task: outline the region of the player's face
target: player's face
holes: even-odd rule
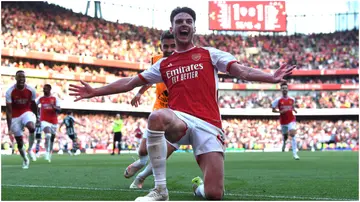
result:
[[[15,78],[17,82],[17,85],[20,86],[24,86],[26,81],[26,78],[24,73],[23,72],[19,72],[16,76]]]
[[[281,85],[281,90],[283,95],[287,95],[288,90],[288,86],[287,85],[283,85],[282,87]]]
[[[171,55],[174,51],[176,47],[175,42],[175,40],[173,39],[163,39],[161,43],[161,49],[163,53],[164,57],[167,57]]]
[[[44,94],[46,95],[50,95],[51,89],[49,86],[44,86],[43,89]]]
[[[172,21],[172,26],[170,29],[174,34],[176,42],[182,44],[188,44],[192,42],[195,31],[196,30],[193,18],[188,14],[183,12],[178,14],[174,17],[173,23]]]

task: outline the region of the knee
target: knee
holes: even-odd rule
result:
[[[224,186],[216,186],[206,187],[205,185],[205,193],[206,199],[211,200],[222,200],[224,194],[223,187]]]
[[[26,125],[26,126],[28,129],[30,133],[34,133],[35,131],[35,126],[33,122],[28,122]]]
[[[164,110],[156,110],[151,113],[148,119],[148,127],[150,130],[159,131],[164,131],[166,128],[167,123],[166,118],[166,111]]]
[[[34,133],[35,132],[35,128],[33,127],[28,127],[28,129],[30,133]]]

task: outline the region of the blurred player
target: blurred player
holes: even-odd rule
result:
[[[142,168],[146,165],[148,158],[147,147],[146,142],[147,136],[146,132],[145,132],[141,141],[139,149],[138,148],[139,159],[135,162],[127,167],[123,175],[127,178],[131,177]],[[156,63],[160,59],[164,57],[169,57],[174,51],[176,47],[175,42],[174,36],[168,31],[164,31],[160,38],[161,43],[160,47],[164,55],[157,55],[152,58],[152,64]],[[166,85],[163,83],[156,83],[156,99],[153,107],[153,111],[164,108],[168,108],[168,93]],[[151,164],[147,164],[149,165],[141,172],[137,176],[133,182],[130,186],[130,188],[142,188],[143,183],[146,178],[152,174],[152,168]],[[132,99],[131,104],[137,107],[140,103],[140,99],[142,94],[153,85],[151,84],[142,87],[134,98]],[[169,157],[173,152],[180,147],[176,144],[172,144],[168,142],[167,145],[167,157]]]
[[[79,149],[78,148],[78,142],[77,135],[75,131],[74,125],[75,123],[84,127],[86,126],[82,124],[78,122],[77,122],[73,116],[73,114],[70,110],[69,112],[68,110],[67,115],[64,119],[59,128],[59,132],[60,131],[62,126],[65,124],[66,128],[66,133],[72,141],[73,142],[72,151],[68,150],[68,153],[71,155],[76,154],[74,155],[78,155],[81,153]],[[67,149],[67,145],[65,145],[65,149]]]
[[[36,97],[36,93],[35,89],[29,86],[24,82],[26,82],[25,71],[20,70],[15,73],[16,84],[10,87],[6,92],[6,112],[7,122],[9,134],[14,134],[17,143],[18,149],[20,154],[23,159],[23,164],[22,169],[29,169],[29,160],[25,151],[24,152],[23,131],[24,127],[28,128],[29,134],[29,146],[28,151],[31,158],[36,160],[36,156],[32,150],[32,148],[34,141],[35,124],[36,120],[37,109],[35,101]]]
[[[143,136],[143,133],[140,127],[140,122],[138,122],[137,125],[137,127],[134,131],[134,135],[136,139],[137,144],[138,142],[138,148],[140,144]]]
[[[280,97],[273,101],[272,106],[272,111],[275,113],[280,113],[280,120],[281,128],[283,136],[283,143],[282,150],[284,153],[287,139],[289,134],[292,138],[292,144],[293,156],[295,160],[299,160],[300,159],[298,155],[297,155],[296,132],[296,119],[294,115],[293,114],[293,110],[296,114],[297,112],[294,105],[295,105],[295,99],[291,97],[288,96],[288,86],[285,82],[281,84],[282,97]]]
[[[123,126],[123,122],[120,116],[120,114],[116,114],[116,117],[113,123],[113,134],[114,132],[113,140],[113,152],[110,154],[113,155],[115,154],[116,142],[118,143],[118,155],[120,155],[121,149],[122,131]]]
[[[56,133],[58,125],[58,117],[57,117],[61,110],[60,105],[60,99],[55,96],[51,95],[51,90],[52,88],[50,84],[45,84],[43,88],[44,96],[39,97],[36,101],[37,105],[41,104],[40,112],[41,130],[44,131],[45,135],[45,142],[46,152],[45,159],[49,161],[49,164],[51,161],[52,153],[54,140],[55,140]]]
[[[146,197],[138,197],[136,201],[147,201],[170,200],[166,183],[166,167],[167,147],[166,138],[170,143],[191,144],[198,164],[204,174],[204,181],[195,187],[194,193],[198,196],[213,200],[221,200],[224,192],[224,135],[219,107],[217,102],[218,82],[218,70],[243,80],[276,83],[285,81],[282,77],[290,75],[295,67],[284,64],[273,73],[267,73],[257,69],[241,65],[232,54],[209,47],[196,47],[193,41],[196,28],[195,27],[196,13],[189,7],[178,7],[172,11],[170,18],[171,26],[170,31],[174,34],[176,45],[176,51],[167,58],[163,58],[137,76],[122,78],[108,85],[98,88],[94,88],[81,80],[81,86],[70,84],[70,95],[76,96],[75,101],[92,97],[127,92],[138,86],[149,84],[164,82],[169,92],[168,103],[169,107],[153,111],[148,118],[147,143],[147,149],[153,171],[155,186]]]

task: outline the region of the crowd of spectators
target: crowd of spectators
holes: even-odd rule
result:
[[[132,62],[150,62],[150,57],[159,52],[159,37],[162,31],[145,27],[106,21],[102,19],[92,18],[52,4],[40,2],[4,2],[1,9],[2,27],[1,42],[2,47],[45,52],[51,52],[70,55],[91,56],[102,59],[121,60]],[[280,63],[297,64],[299,69],[324,69],[359,68],[359,62],[358,51],[359,47],[358,30],[338,32],[328,34],[294,35],[290,36],[253,36],[245,37],[237,35],[224,35],[220,34],[202,35],[197,35],[196,42],[200,46],[212,46],[231,53],[240,61],[247,65],[257,68],[265,69],[278,67]],[[248,54],[248,48],[258,48],[255,54]]]
[[[127,24],[119,24],[74,13],[70,10],[42,2],[3,2],[1,7],[1,47],[19,49],[26,51],[50,52],[69,55],[90,56],[101,59],[118,60],[149,63],[151,56],[160,52],[159,46],[161,30]],[[237,35],[225,35],[221,34],[201,35],[196,35],[196,43],[200,46],[212,46],[231,53],[240,61],[246,65],[256,68],[267,69],[274,69],[281,63],[296,64],[299,69],[320,69],[359,68],[359,45],[358,30],[323,34],[281,36],[261,36],[245,37]],[[226,135],[226,148],[244,148],[249,149],[280,148],[282,135],[277,120],[255,119],[224,119],[223,124]],[[358,121],[348,120],[342,121],[316,120],[298,121],[298,146],[302,149],[307,149],[326,139],[331,135],[335,135],[338,142],[348,145],[358,145],[359,128]],[[86,65],[57,63],[51,62],[9,58],[1,59],[2,67],[15,67],[27,69],[36,69],[63,74],[74,74],[110,76],[122,77],[135,75],[139,72],[113,68],[97,67]],[[112,139],[111,126],[114,116],[106,114],[76,114],[75,118],[86,126],[75,126],[82,148],[94,148],[101,149],[112,148]],[[290,96],[296,98],[296,108],[359,108],[359,93],[355,91],[290,91]],[[270,108],[273,100],[281,95],[279,91],[229,91],[221,90],[219,94],[219,107],[224,108]],[[53,93],[66,102],[73,100],[68,94],[68,85],[77,81],[33,78],[27,78],[27,83],[35,87],[39,96],[45,83],[51,84]],[[357,76],[307,77],[294,77],[289,77],[289,83],[325,84],[329,83],[344,84],[358,84],[359,80]],[[146,129],[146,118],[123,115],[125,126],[123,133],[123,148],[132,150],[137,146],[133,134],[137,122],[141,123],[141,128]],[[134,90],[125,94],[107,96],[85,100],[83,102],[128,103],[138,90]],[[1,128],[1,143],[13,144],[7,133],[5,114],[2,111]],[[156,91],[152,88],[142,96],[142,105],[151,106],[154,101]],[[62,148],[69,140],[62,129],[57,136],[55,147]],[[1,76],[1,84],[5,89],[15,82],[13,77],[7,76]],[[244,83],[241,80],[220,76],[219,81],[223,82]],[[249,54],[249,48],[255,48],[257,53]],[[92,86],[99,86],[104,84],[92,82]],[[64,118],[63,114],[58,117],[60,121]],[[1,92],[3,99],[5,91]]]
[[[359,108],[359,93],[353,89],[349,91],[289,91],[289,95],[296,99],[295,108]],[[220,108],[271,108],[272,101],[281,96],[281,91],[245,91],[223,90],[219,90],[219,95],[218,102]],[[35,88],[38,96],[43,96],[43,86],[49,83],[52,87],[52,93],[64,102],[71,102],[75,99],[69,95],[69,84],[74,84],[78,82],[76,81],[48,79],[32,78],[27,78],[27,83]],[[131,100],[136,94],[139,88],[136,88],[126,93],[97,97],[82,100],[79,102],[119,103],[126,104],[130,104]],[[143,106],[152,106],[155,100],[155,86],[144,93],[140,101]],[[0,82],[4,88],[2,92],[2,98],[4,98],[7,87],[8,88],[15,83],[15,78],[12,76],[2,76]],[[99,87],[104,84],[99,83],[89,83],[95,87]]]
[[[357,84],[359,83],[359,79],[358,75],[324,75],[322,76],[288,76],[287,80],[289,84],[305,84],[303,83],[310,84]],[[255,82],[242,80],[237,78],[226,76],[219,75],[219,82],[233,83],[246,84],[257,83]]]
[[[118,68],[100,67],[78,64],[66,64],[56,63],[49,61],[42,61],[40,62],[36,60],[5,57],[1,58],[1,67],[14,67],[22,69],[31,69],[42,70],[48,72],[57,73],[66,75],[71,74],[76,74],[96,76],[105,76],[122,77],[133,76],[139,73],[138,71],[134,71],[126,70]],[[290,76],[288,79],[288,83],[293,84],[307,83],[308,84],[359,84],[359,77],[355,75],[327,76],[322,76],[312,76],[308,77],[302,76]],[[219,77],[219,82],[236,83],[253,83],[255,82],[241,80],[233,77],[229,77],[228,75],[220,74]]]
[[[281,148],[282,140],[281,129],[278,120],[256,119],[225,119],[223,122],[223,127],[225,131],[227,142],[227,148],[243,148],[248,149]],[[309,149],[313,147],[319,148],[318,143],[325,141],[328,141],[331,136],[334,135],[337,142],[355,146],[358,144],[359,132],[359,128],[358,121],[346,120],[333,121],[325,120],[307,120],[305,121],[297,121],[297,144],[300,149]]]
[[[295,98],[295,108],[311,108],[313,109],[318,108],[359,108],[359,95],[358,91],[354,90],[348,91],[289,91],[288,95]],[[219,92],[219,97],[218,102],[220,108],[271,108],[271,103],[277,98],[282,96],[282,93],[279,91],[236,91],[224,90]]]
[[[241,119],[225,118],[223,121],[223,128],[225,132],[226,142],[227,148],[263,149],[266,148],[281,148],[282,141],[281,128],[277,119]],[[352,120],[341,120],[337,121],[321,120],[306,120],[297,122],[297,133],[298,135],[297,142],[300,149],[308,149],[319,142],[328,140],[331,135],[335,135],[338,143],[346,144],[349,146],[358,144],[359,126],[358,121]],[[92,148],[99,149],[111,149],[113,141],[112,125],[115,115],[105,114],[74,114],[75,119],[86,126],[84,127],[76,124],[75,129],[81,144],[81,148],[88,149]],[[146,130],[146,117],[136,117],[122,114],[124,124],[122,142],[123,140],[122,148],[133,150],[138,146],[134,134],[138,122],[140,122],[140,129]],[[67,142],[71,142],[65,133],[65,126],[57,135],[55,143],[55,148],[62,149]],[[7,143],[12,144],[7,132],[5,113],[2,113],[1,126],[1,134],[2,144]],[[58,118],[60,123],[66,115],[62,114]],[[28,134],[27,130],[24,131],[26,137]],[[27,142],[27,137],[23,139]]]

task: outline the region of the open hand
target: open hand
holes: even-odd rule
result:
[[[285,63],[281,65],[280,68],[277,69],[273,75],[274,77],[274,83],[285,82],[287,81],[283,78],[290,75],[291,75],[294,68],[295,70],[296,66],[297,65],[289,66]]]
[[[80,81],[82,85],[82,86],[71,84],[69,90],[73,92],[68,94],[76,97],[75,102],[81,100],[81,99],[90,98],[94,97],[95,89],[93,88],[87,83],[83,81]]]
[[[141,95],[137,94],[131,101],[131,105],[137,107],[140,105],[140,101]]]

